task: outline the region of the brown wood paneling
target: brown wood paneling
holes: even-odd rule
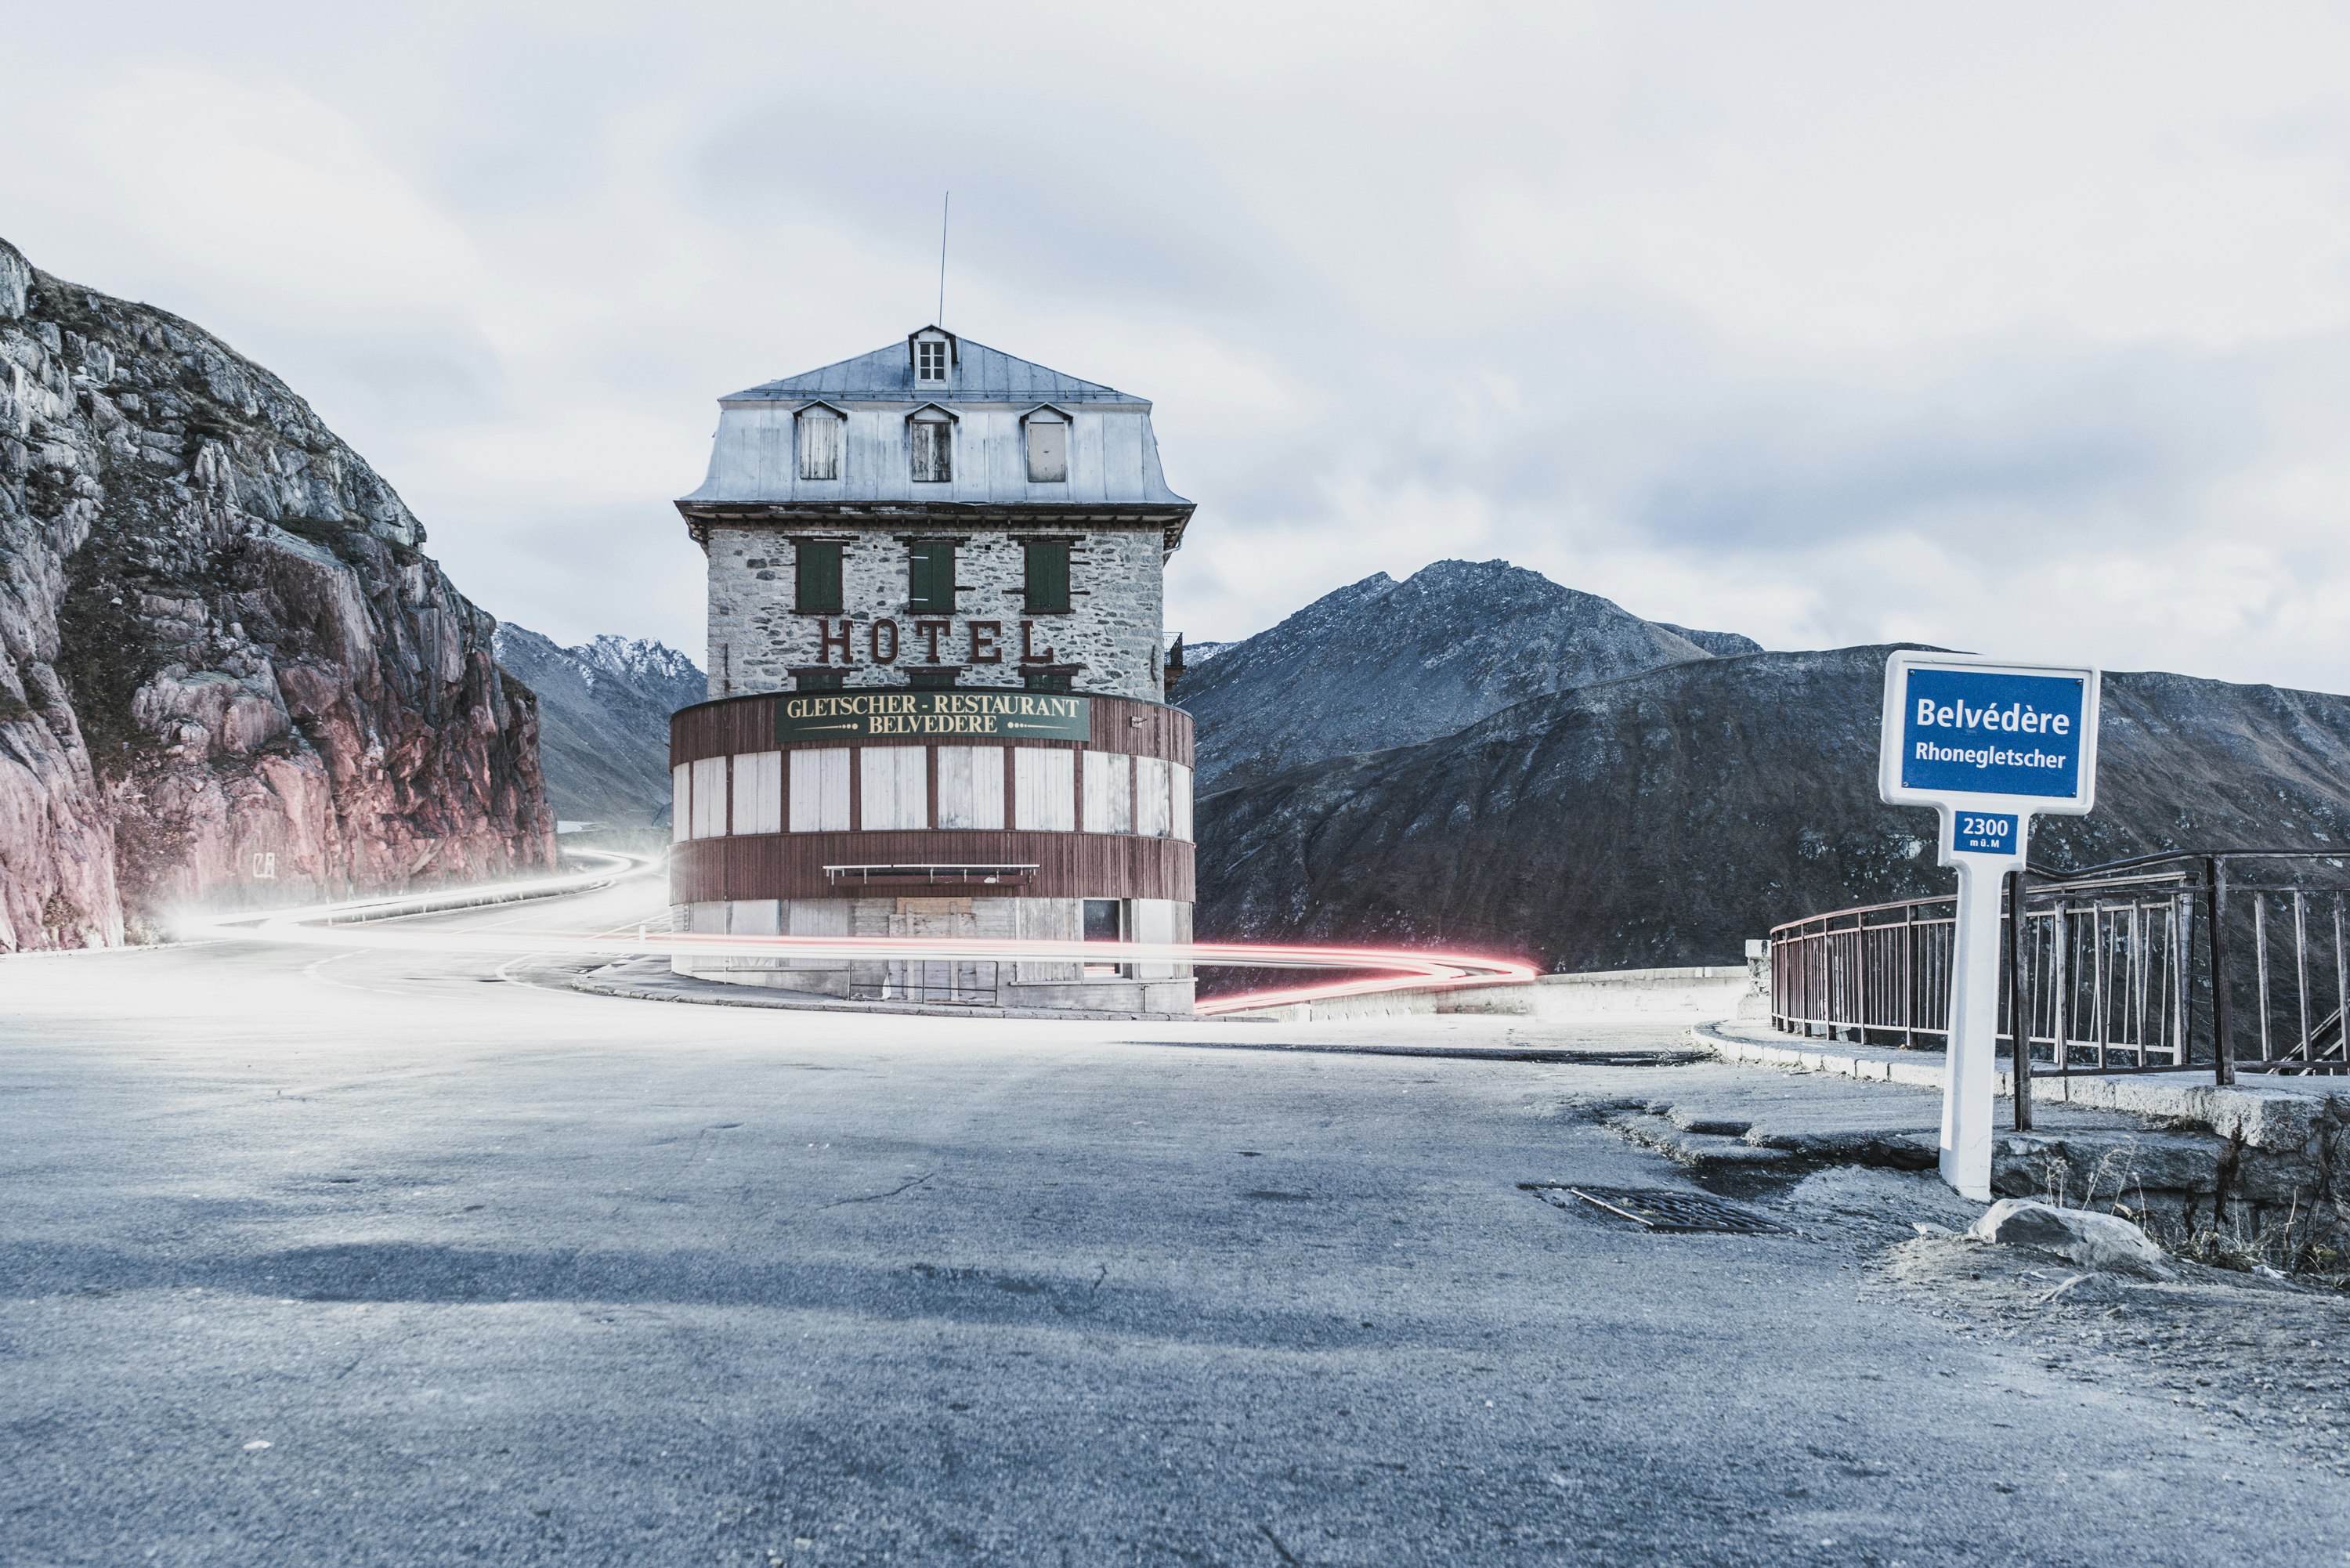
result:
[[[1045,898],[1144,898],[1191,902],[1195,899],[1194,846],[1186,841],[1125,835],[970,830],[909,830],[905,831],[744,836],[693,840],[673,846],[671,861],[671,902],[681,903],[738,899],[889,897],[906,889],[835,885],[824,874],[826,865],[919,864],[1035,865],[1038,868],[1024,885],[1003,887],[1003,895]],[[957,888],[958,894],[983,890]]]

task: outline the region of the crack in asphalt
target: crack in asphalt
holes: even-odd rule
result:
[[[925,1185],[932,1179],[934,1173],[926,1173],[886,1192],[860,1195],[842,1199],[821,1206],[824,1210],[850,1204],[878,1201],[892,1198],[912,1189]]]

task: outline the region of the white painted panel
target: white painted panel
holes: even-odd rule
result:
[[[790,832],[845,832],[850,825],[849,794],[850,753],[845,748],[793,751],[790,754]]]
[[[1185,765],[1170,763],[1171,836],[1187,842],[1194,840],[1193,817],[1192,770]]]
[[[1124,753],[1088,751],[1084,755],[1084,826],[1086,831],[1098,833],[1130,833],[1133,829],[1132,758]]]
[[[1024,746],[1014,748],[1014,826],[1021,830],[1075,831],[1075,753],[1066,750]]]
[[[691,795],[691,837],[698,838],[723,836],[726,834],[728,802],[727,776],[728,758],[722,756],[700,760],[692,763]]]
[[[733,832],[736,835],[781,833],[782,829],[783,795],[782,782],[782,753],[776,752],[736,754],[733,759]]]
[[[1163,760],[1152,758],[1137,758],[1135,831],[1141,836],[1168,836],[1170,829],[1170,764]]]
[[[860,825],[867,831],[928,828],[928,795],[924,748],[918,746],[870,746],[860,748]]]
[[[691,835],[691,764],[680,763],[672,767],[672,842],[684,842]]]
[[[1093,409],[1080,410],[1071,434],[1070,473],[1067,488],[1069,499],[1078,501],[1100,501],[1106,498],[1103,428],[1107,416]]]
[[[730,901],[728,905],[728,935],[779,935],[780,901],[775,899]]]
[[[1107,495],[1140,493],[1142,464],[1141,450],[1142,419],[1132,415],[1106,415],[1103,421],[1103,483]]]
[[[1001,830],[1004,826],[1004,782],[1003,748],[996,746],[942,746],[938,749],[939,785],[939,827]]]

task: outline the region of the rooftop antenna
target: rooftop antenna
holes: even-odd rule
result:
[[[937,314],[934,319],[936,325],[943,328],[943,298],[946,277],[947,240],[951,192],[947,191],[942,200],[940,275]]]

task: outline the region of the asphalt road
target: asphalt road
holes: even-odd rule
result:
[[[0,961],[0,1560],[11,1564],[276,1563],[2341,1563],[2350,1542],[2350,1499],[2339,1480],[2253,1438],[2216,1435],[2157,1389],[2079,1382],[1868,1285],[1870,1239],[1824,1210],[1786,1236],[1651,1236],[1550,1205],[1522,1181],[1687,1187],[1674,1168],[1574,1114],[1569,1101],[1728,1068],[1622,1068],[1187,1048],[1168,1042],[1270,1038],[1265,1026],[994,1023],[782,1013],[588,997],[534,982],[531,962],[223,946]],[[632,893],[459,920],[625,922]]]

